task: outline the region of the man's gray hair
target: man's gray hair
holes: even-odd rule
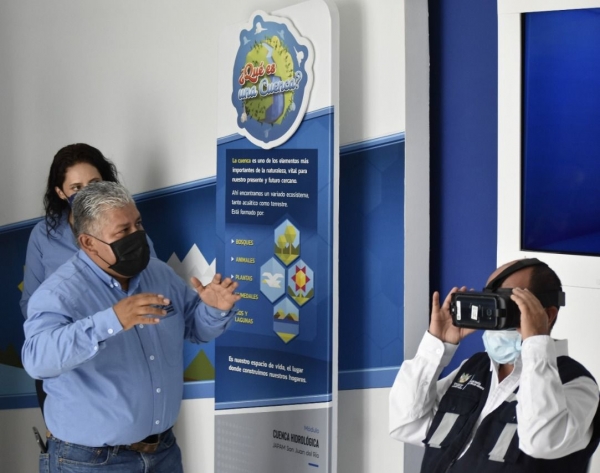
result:
[[[100,229],[103,222],[103,218],[106,211],[124,207],[135,202],[127,189],[121,185],[117,183],[106,181],[102,181],[89,184],[76,194],[72,208],[75,238],[82,234],[89,234],[96,237],[101,232]]]

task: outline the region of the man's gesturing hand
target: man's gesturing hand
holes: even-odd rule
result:
[[[229,311],[241,297],[237,294],[233,293],[238,286],[238,283],[233,281],[229,278],[221,279],[221,275],[217,273],[214,277],[211,283],[204,287],[201,282],[196,278],[192,276],[191,280],[192,284],[203,302],[207,305],[223,311]]]
[[[449,293],[440,307],[440,296],[438,291],[434,292],[432,299],[432,308],[429,332],[442,341],[448,343],[457,344],[466,336],[475,331],[474,329],[470,329],[460,328],[453,325],[450,310],[451,297],[454,292],[465,292],[467,288],[463,286],[459,289],[455,287]]]
[[[156,324],[160,322],[160,316],[166,315],[168,311],[156,306],[164,306],[170,304],[170,300],[161,295],[146,293],[142,293],[123,299],[113,306],[113,308],[124,330],[127,330],[138,324]]]

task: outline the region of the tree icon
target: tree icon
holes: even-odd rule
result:
[[[277,239],[277,246],[280,250],[280,254],[281,252],[283,255],[284,250],[286,247],[287,242],[286,238],[284,234],[281,234]]]
[[[300,230],[288,220],[284,220],[275,230],[274,235],[274,254],[287,266],[299,257],[300,251]]]
[[[296,230],[292,225],[288,225],[285,230],[284,235],[284,237],[286,241],[289,245],[289,251],[290,257],[292,254],[293,242],[295,241],[296,237]]]

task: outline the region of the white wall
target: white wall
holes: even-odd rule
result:
[[[499,24],[499,89],[498,182],[498,263],[525,257],[537,257],[554,269],[561,279],[566,296],[566,306],[561,308],[552,337],[569,340],[569,355],[584,365],[598,381],[600,377],[600,360],[595,349],[600,331],[600,320],[597,309],[600,305],[600,258],[553,253],[539,253],[521,250],[520,235],[521,211],[521,81],[522,77],[521,66],[521,14],[527,12],[600,7],[600,0],[554,0],[550,1],[530,0],[498,0]],[[590,473],[600,473],[600,453],[598,449],[592,459]]]
[[[177,0],[170,2],[158,0],[92,0],[84,2],[76,0],[8,0],[0,3],[0,192],[0,226],[39,216],[46,169],[56,151],[66,144],[83,141],[95,145],[114,160],[131,192],[137,193],[215,175],[216,123],[216,65],[219,33],[224,26],[248,21],[252,12],[259,9],[270,12],[299,2],[292,0],[239,1],[222,0],[209,6],[200,0]],[[339,0],[341,42],[340,143],[345,144],[404,131],[404,68],[403,1],[369,0]],[[20,206],[5,204],[17,200]]]
[[[430,215],[429,156],[430,127],[429,122],[429,44],[428,3],[421,0],[405,0],[405,45],[406,91],[405,195],[404,268],[405,275],[404,300],[404,359],[410,359],[414,357],[423,334],[428,327],[429,302],[430,295],[428,270],[422,270],[429,267],[430,231],[429,219],[423,217]],[[404,473],[414,473],[419,472],[424,451],[423,447],[406,444],[404,448],[403,469]]]
[[[35,442],[32,427],[37,426],[42,436],[44,436],[45,429],[40,409],[21,409],[17,410],[8,410],[0,411],[0,467],[2,472],[27,473],[38,472],[38,461],[39,449]]]
[[[221,0],[209,4],[200,0],[87,0],[7,0],[0,3],[0,211],[0,226],[40,216],[43,191],[50,161],[60,147],[78,141],[95,145],[116,163],[125,184],[134,194],[215,175],[216,123],[216,70],[218,35],[225,25],[247,21],[254,10],[274,11],[299,2],[292,0]],[[342,145],[405,131],[404,0],[337,0],[341,31],[340,102],[340,141]],[[402,444],[391,441],[387,434],[387,389],[340,392],[339,401],[339,471],[346,473],[377,472],[402,473]],[[213,399],[185,400],[176,430],[188,472],[213,472]],[[43,426],[38,409],[0,410],[0,464],[3,472],[30,473],[37,470],[37,452],[30,426]]]

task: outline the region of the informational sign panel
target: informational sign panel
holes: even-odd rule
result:
[[[238,282],[241,299],[237,304],[234,320],[227,332],[216,341],[216,398],[215,471],[275,472],[336,471],[337,336],[337,180],[338,160],[337,121],[337,11],[323,0],[314,0],[270,14],[255,11],[248,23],[224,30],[220,43],[219,133],[217,175],[217,271]]]

